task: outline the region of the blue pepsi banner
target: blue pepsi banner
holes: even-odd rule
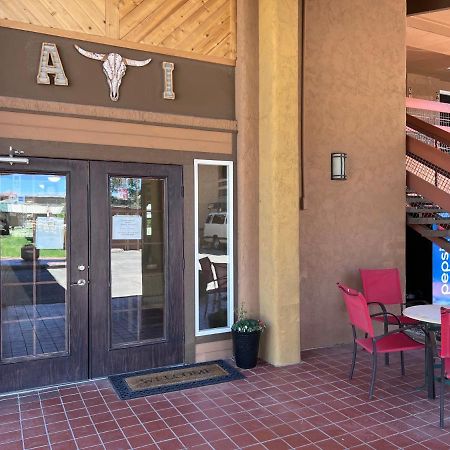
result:
[[[432,244],[432,292],[433,304],[442,305],[450,305],[450,270],[449,253],[444,250],[435,244]]]

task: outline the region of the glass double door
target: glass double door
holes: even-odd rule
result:
[[[179,363],[183,361],[183,305],[182,298],[183,264],[181,170],[178,166],[61,160],[31,159],[29,165],[0,165],[0,392],[54,384]]]

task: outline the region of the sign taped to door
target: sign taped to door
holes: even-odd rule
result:
[[[37,217],[36,219],[35,244],[36,248],[41,249],[64,249],[64,219],[59,217]]]
[[[114,215],[112,218],[112,240],[137,240],[141,239],[142,235],[142,217],[139,215]]]

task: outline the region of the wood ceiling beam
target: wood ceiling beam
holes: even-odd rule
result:
[[[440,23],[421,17],[409,17],[407,20],[407,27],[413,28],[430,33],[436,34],[444,36],[450,37],[450,24],[444,24]]]
[[[434,11],[446,9],[450,9],[450,0],[407,0],[407,15],[414,15]]]

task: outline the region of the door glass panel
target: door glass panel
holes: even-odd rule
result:
[[[67,298],[66,211],[66,176],[52,174],[34,174],[0,173],[0,272],[1,306],[1,360],[6,361],[18,358],[33,358],[68,352],[67,331]]]
[[[111,228],[110,240],[111,258],[111,347],[116,347],[165,337],[165,213],[164,208],[165,180],[149,178],[109,177]]]

